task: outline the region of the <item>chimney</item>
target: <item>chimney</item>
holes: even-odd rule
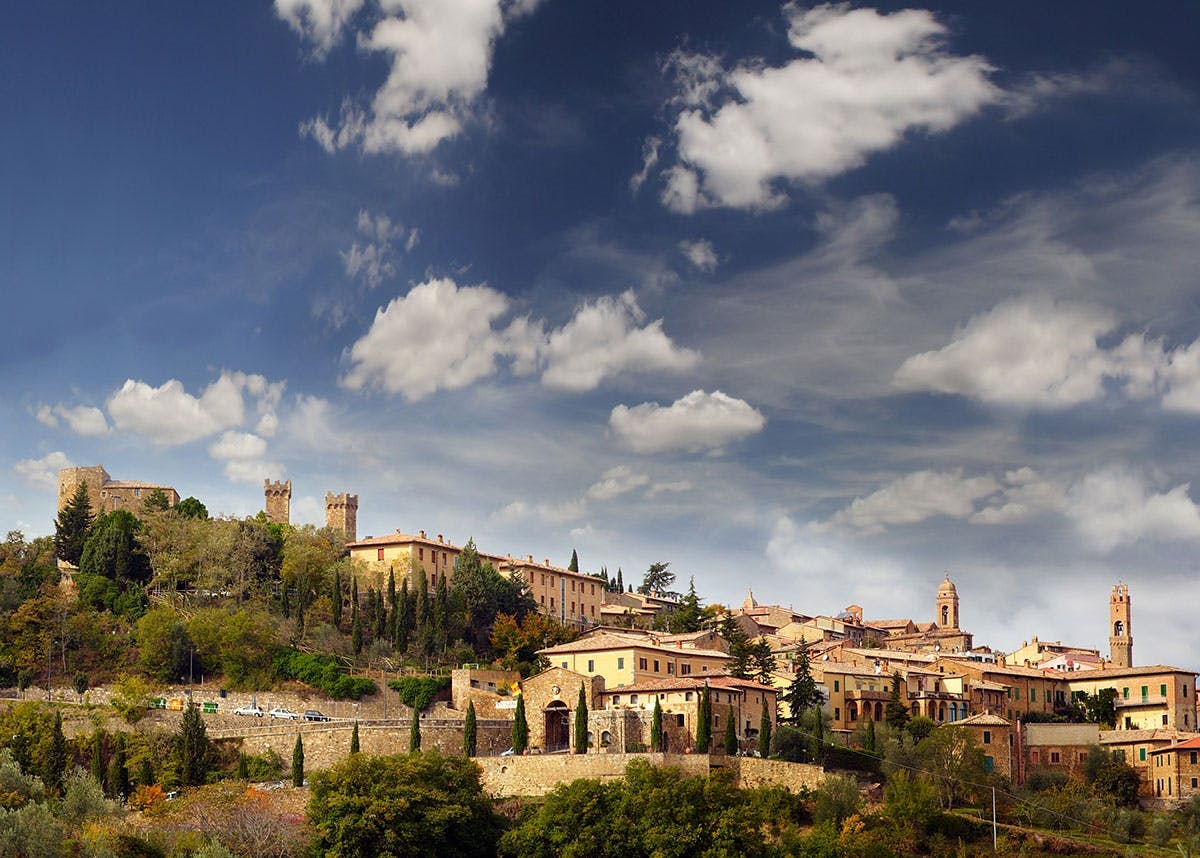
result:
[[[420,530],[419,533],[419,537],[423,539],[426,538],[426,534],[424,530]]]
[[[437,542],[439,543],[443,543],[443,535],[438,533],[437,538]]]

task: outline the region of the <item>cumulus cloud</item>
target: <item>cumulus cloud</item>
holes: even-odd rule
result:
[[[226,431],[209,448],[209,453],[214,459],[224,462],[224,472],[229,479],[239,482],[259,483],[264,479],[273,476],[277,477],[285,471],[281,464],[266,461],[267,443],[265,439],[252,433]]]
[[[678,371],[689,369],[699,361],[699,355],[694,351],[676,346],[663,330],[661,319],[639,327],[645,318],[631,290],[618,297],[602,297],[581,307],[570,322],[550,335],[544,349],[546,368],[542,377],[543,384],[554,389],[580,391],[593,389],[607,378],[624,372],[651,369]]]
[[[707,240],[702,239],[693,241],[684,240],[679,243],[679,248],[681,252],[691,265],[698,270],[709,273],[716,270],[719,261],[712,243]]]
[[[363,6],[363,0],[275,0],[276,14],[305,41],[310,43],[313,55],[317,59],[323,58],[341,39],[343,31],[351,19]]]
[[[974,524],[1009,525],[1033,520],[1047,512],[1060,512],[1065,508],[1066,488],[1055,481],[1045,479],[1032,468],[1025,467],[1006,472],[1000,494],[991,499],[988,505],[969,516],[968,520]]]
[[[97,436],[106,434],[110,429],[103,412],[94,406],[68,406],[60,403],[53,406],[42,404],[36,409],[35,416],[39,423],[55,429],[59,424],[60,419],[65,422],[70,430],[79,435],[88,436]]]
[[[255,399],[260,420],[269,422],[286,386],[283,382],[270,382],[262,376],[225,371],[198,396],[188,393],[180,381],[172,378],[156,388],[142,381],[127,379],[123,386],[109,397],[107,404],[108,413],[116,429],[141,434],[163,447],[189,443],[241,425],[246,417],[245,394]]]
[[[350,147],[361,147],[363,152],[417,155],[430,152],[441,142],[457,135],[473,114],[476,101],[485,90],[495,45],[512,18],[530,12],[537,3],[525,2],[507,3],[502,0],[387,0],[381,6],[384,14],[369,31],[358,34],[359,49],[384,56],[391,66],[386,80],[367,107],[347,98],[336,121],[322,116],[305,122],[300,129],[330,153]]]
[[[602,501],[607,501],[647,485],[650,481],[650,477],[644,473],[635,471],[627,465],[621,465],[608,470],[602,477],[587,490],[586,496],[589,500]]]
[[[351,367],[340,382],[351,390],[374,387],[415,401],[436,391],[460,389],[496,372],[498,358],[510,359],[513,372],[524,375],[542,369],[541,382],[549,388],[573,391],[592,390],[609,377],[625,372],[655,370],[678,371],[695,365],[698,354],[675,345],[662,329],[662,319],[647,324],[632,292],[583,304],[566,325],[547,334],[544,323],[519,316],[502,329],[496,327],[511,307],[505,295],[484,285],[460,286],[448,277],[426,281],[378,311],[370,330],[350,348]]]
[[[1068,495],[1067,515],[1093,547],[1102,552],[1148,539],[1167,540],[1200,540],[1200,510],[1189,494],[1190,484],[1178,485],[1164,492],[1155,491],[1142,476],[1126,468],[1114,467],[1089,474],[1072,487]]]
[[[1000,488],[999,482],[988,476],[965,477],[961,468],[949,471],[924,470],[909,474],[894,481],[865,497],[856,498],[849,506],[837,512],[830,520],[831,524],[869,532],[879,532],[889,525],[914,524],[936,516],[965,518],[975,511],[975,502],[994,493]]]
[[[719,447],[761,431],[766,423],[766,418],[748,403],[717,391],[710,393],[697,389],[666,407],[653,402],[643,403],[632,408],[622,405],[615,406],[610,415],[609,425],[620,442],[638,453],[653,453],[677,450],[697,451]]]
[[[985,402],[1022,407],[1066,407],[1100,399],[1106,394],[1106,384],[1135,400],[1160,395],[1163,409],[1200,413],[1200,341],[1170,349],[1140,334],[1130,334],[1109,348],[1100,342],[1119,329],[1117,316],[1105,308],[1051,301],[1037,296],[1005,302],[971,319],[944,348],[908,357],[893,375],[893,386],[906,391],[924,391],[965,396]]]
[[[56,489],[58,484],[58,470],[74,466],[69,458],[61,451],[54,451],[38,459],[27,459],[17,461],[14,466],[14,472],[30,485],[51,490]]]
[[[778,67],[752,61],[727,71],[711,57],[679,54],[668,64],[677,79],[675,103],[682,106],[674,126],[678,162],[667,171],[662,200],[671,209],[687,214],[708,205],[768,209],[785,201],[776,184],[779,180],[817,182],[861,166],[871,154],[895,147],[911,131],[941,132],[950,129],[1001,97],[1001,91],[987,79],[992,69],[982,57],[954,55],[943,46],[946,29],[929,11],[908,9],[885,15],[871,9],[851,9],[848,4],[824,5],[809,9],[790,3],[783,7],[791,47],[802,55]]]

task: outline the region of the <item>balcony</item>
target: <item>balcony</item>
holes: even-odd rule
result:
[[[1138,706],[1162,706],[1168,704],[1168,698],[1160,694],[1153,695],[1132,695],[1127,698],[1118,697],[1114,700],[1116,709]]]

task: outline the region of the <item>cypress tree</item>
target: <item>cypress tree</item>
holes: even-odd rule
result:
[[[420,712],[414,707],[412,714],[412,718],[409,741],[409,753],[415,753],[421,750]]]
[[[438,576],[435,597],[433,624],[433,639],[434,651],[443,652],[447,644],[448,630],[449,604],[449,594],[446,576],[443,574]]]
[[[522,754],[526,750],[528,742],[528,728],[523,694],[518,696],[512,729],[512,748],[516,754]]]
[[[824,743],[823,736],[824,727],[823,718],[823,714],[819,705],[812,707],[813,720],[814,722],[812,733],[811,750],[811,754],[815,763],[820,763],[823,756],[823,747]]]
[[[249,765],[247,755],[243,752],[239,751],[236,773],[237,780],[249,781]]]
[[[153,785],[155,781],[152,763],[148,756],[143,756],[140,762],[139,771],[139,784],[145,786]]]
[[[94,520],[86,484],[80,482],[71,498],[56,519],[54,543],[57,557],[75,566],[79,566],[87,537]]]
[[[712,714],[710,688],[706,682],[701,692],[697,709],[696,746],[697,753],[709,753],[711,744],[711,728]]]
[[[103,756],[103,731],[97,729],[93,735],[91,746],[90,771],[92,777],[103,789],[105,770]]]
[[[575,754],[586,754],[588,746],[588,709],[584,686],[581,682],[578,696],[576,709],[574,715],[574,725],[573,746]]]
[[[875,721],[872,719],[867,721],[864,739],[864,750],[873,753],[876,751],[876,742]]]
[[[357,656],[361,653],[363,647],[362,624],[360,618],[357,599],[352,602],[352,617],[351,626],[352,648],[353,653]]]
[[[294,787],[302,787],[304,784],[304,752],[302,740],[302,736],[297,734],[292,757],[292,778]]]
[[[47,787],[54,791],[59,791],[62,787],[67,764],[67,749],[65,736],[62,729],[61,713],[56,710],[51,735],[50,746],[46,755],[43,779]]]
[[[579,563],[577,553],[575,549],[573,549],[570,561],[568,566],[568,570],[575,573],[579,573]]]
[[[617,575],[616,580],[615,592],[622,593],[624,592],[624,585],[622,575],[622,570],[619,566]]]
[[[124,734],[118,732],[113,752],[109,762],[107,782],[110,796],[119,801],[124,801],[131,791],[127,766],[127,758]]]
[[[736,755],[739,747],[736,729],[735,717],[732,705],[729,705],[727,709],[727,720],[724,735],[724,750],[727,755]]]
[[[359,725],[357,721],[355,721],[353,727],[351,736],[349,754],[356,754],[360,752],[359,729]]]
[[[336,628],[340,627],[342,615],[342,601],[343,597],[340,570],[335,568],[331,591],[332,624]]]
[[[477,748],[477,719],[473,701],[469,701],[468,708],[465,717],[463,739],[465,756],[472,757],[476,754]]]
[[[401,582],[400,599],[395,636],[396,646],[402,652],[407,650],[413,628],[413,604],[410,592],[408,578]]]
[[[759,757],[766,758],[770,755],[770,745],[772,729],[772,722],[770,716],[769,710],[764,706],[760,723],[758,742]]]
[[[394,571],[389,570],[389,574],[387,588],[387,605],[389,613],[386,625],[386,636],[394,643],[396,638],[397,620],[397,593],[395,581]]]
[[[660,700],[656,694],[652,719],[650,735],[650,750],[653,752],[662,752],[663,725],[663,715]]]
[[[180,731],[176,739],[181,784],[191,786],[203,784],[206,780],[212,756],[211,747],[206,734],[206,728],[200,713],[193,700],[189,699],[181,723]]]

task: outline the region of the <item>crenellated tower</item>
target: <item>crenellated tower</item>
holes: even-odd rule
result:
[[[1111,635],[1109,639],[1112,665],[1116,667],[1133,667],[1132,650],[1133,643],[1131,617],[1131,602],[1127,585],[1119,583],[1113,586],[1110,597],[1110,623]]]
[[[358,504],[358,496],[346,493],[336,494],[327,491],[325,499],[326,528],[342,530],[350,542],[357,540],[356,529],[356,523]]]
[[[265,510],[267,517],[271,522],[279,524],[290,524],[290,502],[292,495],[292,485],[290,480],[283,482],[273,482],[268,479],[264,481],[265,499]]]

